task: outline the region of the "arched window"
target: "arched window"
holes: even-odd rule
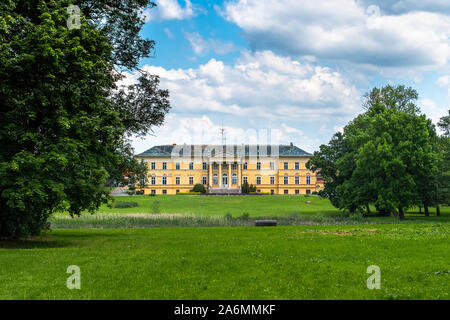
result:
[[[233,174],[232,177],[232,185],[237,185],[238,183],[237,178],[237,174]]]
[[[213,184],[216,185],[218,184],[218,176],[219,175],[215,174],[213,176]]]

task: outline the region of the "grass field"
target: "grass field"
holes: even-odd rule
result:
[[[403,222],[391,217],[365,217],[343,213],[333,208],[327,200],[315,197],[275,196],[233,197],[180,196],[134,196],[130,197],[117,197],[116,201],[138,202],[138,207],[121,209],[104,206],[93,216],[86,214],[72,219],[62,212],[51,219],[53,230],[42,236],[20,241],[0,241],[0,299],[450,299],[450,253],[449,247],[450,207],[442,207],[442,217],[418,215],[411,209]],[[370,264],[381,267],[381,290],[370,290],[366,288],[367,268]],[[66,289],[67,269],[71,264],[81,267],[81,290]],[[252,227],[257,217],[275,217],[280,226],[269,228]]]
[[[154,213],[154,203],[158,201],[160,212],[157,213],[186,214],[208,216],[223,216],[228,213],[235,217],[241,216],[245,213],[248,213],[250,217],[272,217],[289,216],[293,214],[299,214],[305,216],[310,216],[319,214],[326,215],[339,215],[343,214],[339,210],[332,206],[328,199],[323,199],[316,196],[305,197],[301,196],[220,196],[181,196],[158,196],[154,197],[146,196],[135,196],[115,197],[115,202],[138,202],[139,206],[134,208],[110,208],[104,204],[99,210],[99,213],[114,214],[119,214],[140,213],[149,214]],[[443,214],[450,213],[450,207],[442,207]],[[435,208],[430,208],[430,213],[435,214]],[[415,208],[409,212],[415,212],[419,209]],[[308,200],[312,204],[306,204]]]
[[[108,229],[55,230],[48,235],[21,242],[0,242],[0,299],[450,299],[450,278],[449,224],[413,224],[364,226],[302,226],[267,228],[245,227],[192,228]],[[66,285],[66,267],[77,264],[81,270],[81,290],[67,290]],[[366,286],[366,267],[377,264],[381,269],[381,290],[369,290]]]

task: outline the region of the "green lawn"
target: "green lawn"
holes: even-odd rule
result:
[[[21,242],[0,242],[0,299],[450,299],[450,275],[449,224],[424,224],[332,226],[301,226],[266,228],[246,227],[194,228],[104,229],[54,230],[48,235]],[[67,290],[66,285],[66,267],[77,264],[81,269],[81,290]],[[377,264],[381,269],[381,290],[369,290],[366,286],[366,267]]]
[[[250,217],[270,217],[289,216],[294,213],[304,216],[308,216],[320,214],[325,215],[338,215],[343,214],[332,206],[328,199],[324,199],[314,196],[307,197],[299,196],[200,196],[181,196],[158,196],[154,197],[146,196],[135,196],[115,197],[116,202],[138,202],[140,206],[133,208],[126,208],[122,209],[108,208],[105,204],[100,208],[99,213],[115,214],[122,213],[142,213],[151,214],[154,210],[154,201],[159,202],[160,213],[187,214],[192,214],[206,216],[223,216],[228,213],[235,217],[241,216],[245,213],[248,213]],[[450,207],[442,207],[443,214],[450,213]],[[430,212],[434,213],[435,208],[430,208]],[[311,204],[306,204],[307,201],[311,201]]]

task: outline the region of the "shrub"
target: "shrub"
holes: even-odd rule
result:
[[[243,213],[241,217],[239,217],[243,220],[249,220],[250,216],[249,213]]]
[[[198,184],[194,185],[194,186],[192,190],[192,192],[201,193],[206,193],[206,189],[204,185],[202,184]]]
[[[139,206],[138,202],[117,202],[112,206],[115,208],[132,208],[137,207]]]
[[[253,192],[256,192],[256,186],[250,185],[249,186],[248,182],[244,182],[241,188],[241,192],[244,194],[249,194]]]
[[[156,200],[152,203],[152,212],[153,214],[157,214],[161,213],[160,201]]]
[[[226,213],[224,217],[226,221],[227,220],[232,220],[232,216],[229,212],[227,213]]]
[[[137,195],[144,195],[145,193],[145,191],[143,190],[139,190],[134,193]]]

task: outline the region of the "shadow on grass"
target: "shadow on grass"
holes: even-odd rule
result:
[[[0,239],[0,249],[42,249],[59,248],[63,248],[72,246],[72,242],[65,240],[56,240],[52,237],[48,235],[40,236],[30,238],[22,239],[15,239],[11,240],[7,239]]]

